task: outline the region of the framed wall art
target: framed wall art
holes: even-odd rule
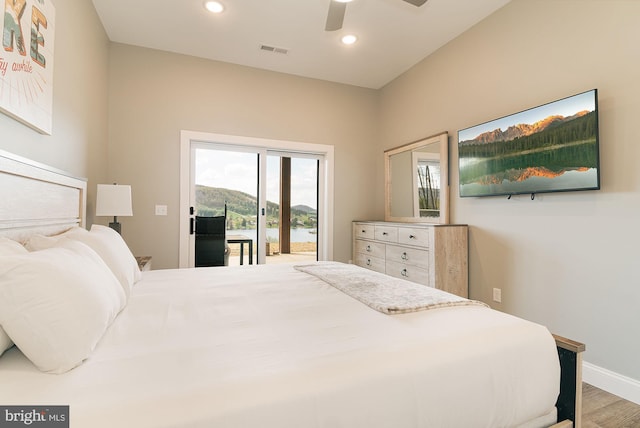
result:
[[[0,22],[2,45],[0,52],[0,111],[44,134],[52,134],[53,79],[54,51],[54,28],[55,10],[51,0],[5,0],[3,18]]]

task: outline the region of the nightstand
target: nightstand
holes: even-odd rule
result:
[[[135,258],[141,271],[150,271],[151,269],[151,261],[152,257],[150,256],[136,256]]]

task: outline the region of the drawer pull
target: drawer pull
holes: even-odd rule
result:
[[[365,234],[366,232],[366,230],[362,230],[361,233]]]
[[[367,252],[371,252],[371,246],[369,245],[367,245],[366,250]]]
[[[408,270],[404,269],[401,271],[401,275],[404,277],[407,277],[408,276],[407,271]]]
[[[371,266],[371,259],[367,259],[366,264],[367,266]]]
[[[409,235],[409,238],[412,239],[416,239],[416,236],[414,235]]]
[[[387,232],[383,232],[382,234],[383,236],[387,236],[389,234]]]
[[[403,252],[401,256],[401,259],[406,261],[407,259],[408,261],[408,256],[406,252]]]

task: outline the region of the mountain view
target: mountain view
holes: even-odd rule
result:
[[[514,139],[531,135],[555,127],[562,125],[573,120],[585,116],[591,112],[585,110],[568,117],[564,117],[560,115],[553,115],[546,118],[533,124],[520,124],[511,126],[505,131],[498,129],[480,134],[476,138],[460,142],[460,145],[476,144],[491,143],[503,141],[509,141]]]
[[[569,117],[551,115],[540,121],[534,123],[509,126],[506,130],[498,129],[480,134],[475,138],[461,141],[458,148],[460,163],[459,179],[461,196],[471,196],[501,194],[536,193],[548,191],[597,188],[598,184],[598,130],[597,111],[580,111]]]
[[[244,192],[222,188],[212,187],[201,185],[196,185],[197,214],[201,216],[216,216],[223,215],[225,201],[227,205],[228,228],[232,230],[237,229],[255,229],[257,199]],[[304,205],[291,206],[291,227],[308,228],[317,228],[317,210]],[[279,219],[279,204],[267,201],[267,227],[278,227]]]
[[[594,142],[597,134],[597,116],[595,111],[583,111],[569,117],[551,116],[533,124],[522,124],[511,126],[505,131],[498,129],[478,135],[473,139],[459,142],[459,154],[461,158],[491,158],[524,153],[532,151],[544,150],[566,146],[573,144],[580,144],[590,141]]]

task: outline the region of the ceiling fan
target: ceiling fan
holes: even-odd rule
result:
[[[325,31],[334,31],[338,30],[342,28],[346,9],[346,4],[352,0],[330,0],[330,4],[325,28]],[[422,6],[428,0],[401,0],[418,7]]]

